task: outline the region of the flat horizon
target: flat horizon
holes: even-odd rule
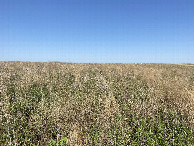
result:
[[[55,1],[51,0],[43,0],[39,1],[29,0],[25,0],[15,1],[8,0],[0,2],[0,60],[4,61],[8,60],[12,61],[17,60],[22,61],[43,62],[54,61],[67,62],[96,63],[173,63],[177,64],[184,63],[194,63],[194,0],[151,0],[143,1],[139,0],[133,1],[121,0],[86,0],[82,1],[76,0],[59,0]]]

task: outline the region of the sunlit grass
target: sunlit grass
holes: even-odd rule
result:
[[[52,146],[57,145],[152,145],[194,145],[193,132],[194,123],[193,119],[194,111],[194,84],[193,79],[194,75],[194,66],[187,66],[168,64],[81,64],[59,63],[35,63],[13,62],[0,62],[0,145],[48,145]]]

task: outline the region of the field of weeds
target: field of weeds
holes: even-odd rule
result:
[[[73,145],[194,145],[193,133],[194,123],[194,66],[190,65],[160,64],[87,64],[59,63],[55,62],[45,63],[15,62],[0,62],[0,145],[48,145],[52,146]]]

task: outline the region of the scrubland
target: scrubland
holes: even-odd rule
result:
[[[194,65],[162,64],[97,64],[65,63],[53,62],[47,63],[15,62],[0,62],[0,145],[48,145],[52,146],[73,145],[194,145],[193,131],[194,125]]]

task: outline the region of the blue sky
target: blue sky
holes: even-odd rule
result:
[[[194,63],[194,0],[0,0],[0,60],[19,61],[50,61],[73,62],[93,62],[104,63],[108,62],[119,63],[140,63],[144,62],[167,63]]]

